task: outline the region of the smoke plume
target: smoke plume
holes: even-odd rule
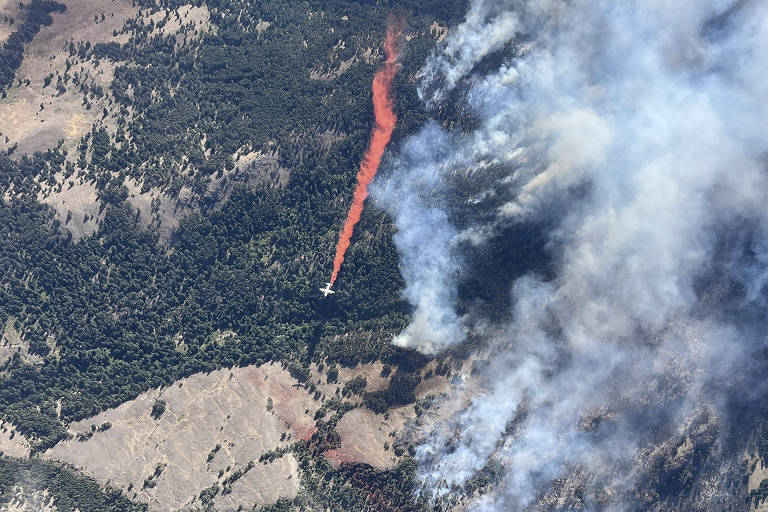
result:
[[[706,459],[736,427],[734,397],[748,402],[766,391],[757,378],[768,333],[768,159],[768,3],[746,0],[613,1],[609,0],[474,0],[464,22],[454,29],[424,66],[419,94],[429,109],[463,113],[463,118],[435,120],[402,145],[385,180],[377,182],[373,196],[395,219],[406,297],[414,307],[412,323],[394,342],[432,355],[463,343],[473,349],[474,371],[453,380],[453,394],[473,396],[459,412],[439,422],[417,451],[420,479],[433,499],[450,500],[484,474],[497,474],[493,489],[471,503],[477,510],[519,510],[554,499],[552,509],[664,509],[664,494],[638,506],[638,487],[656,485],[677,493],[695,493],[695,479],[712,478],[714,491],[698,505],[715,509],[731,498],[717,471],[728,461]],[[689,439],[689,452],[676,452],[687,472],[654,474],[658,457],[674,439]],[[580,481],[575,502],[566,500],[563,481]]]
[[[330,283],[332,285],[336,280],[355,227],[361,216],[364,202],[368,195],[368,187],[376,175],[385,149],[391,138],[397,119],[393,109],[391,94],[392,83],[398,69],[397,61],[398,55],[397,45],[401,35],[402,27],[402,21],[391,18],[387,28],[384,46],[386,57],[384,64],[375,74],[372,84],[372,92],[375,122],[368,147],[365,152],[357,176],[357,184],[354,191],[353,200],[339,236]]]

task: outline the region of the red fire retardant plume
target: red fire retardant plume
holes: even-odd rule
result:
[[[375,122],[368,147],[363,157],[357,177],[357,184],[349,211],[338,240],[334,262],[334,266],[330,281],[331,285],[335,282],[356,224],[360,219],[364,202],[368,195],[368,186],[375,176],[381,161],[385,148],[390,141],[397,118],[393,110],[393,102],[391,96],[391,86],[398,69],[397,61],[398,55],[397,45],[402,29],[402,23],[393,19],[387,28],[385,44],[386,60],[383,66],[375,73],[372,86]]]

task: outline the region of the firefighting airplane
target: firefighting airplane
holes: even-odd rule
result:
[[[327,283],[325,288],[320,288],[320,290],[323,294],[324,297],[326,297],[330,294],[336,293],[332,290],[331,289],[331,282]]]

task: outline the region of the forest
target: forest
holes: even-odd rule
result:
[[[43,488],[47,489],[55,506],[61,511],[71,511],[78,510],[92,512],[146,512],[146,505],[134,503],[122,496],[119,490],[109,487],[102,489],[98,483],[77,473],[74,469],[34,459],[27,461],[22,461],[0,456],[0,505],[4,504],[4,499],[17,485],[26,486],[30,489]]]
[[[116,406],[146,391],[192,374],[227,367],[281,361],[297,379],[306,380],[310,362],[325,361],[347,365],[380,359],[406,373],[424,364],[427,359],[391,346],[391,337],[408,323],[410,309],[398,292],[402,287],[391,221],[374,207],[365,210],[337,285],[338,293],[323,301],[316,288],[327,280],[335,240],[353,189],[355,174],[372,126],[370,81],[381,56],[378,48],[390,12],[405,16],[411,34],[394,88],[399,122],[393,144],[422,125],[428,114],[417,99],[415,75],[434,44],[430,23],[455,24],[464,13],[464,2],[294,2],[215,0],[207,3],[215,29],[201,35],[184,26],[174,35],[153,34],[154,22],[131,18],[122,30],[131,37],[125,44],[68,45],[71,58],[114,61],[117,65],[110,90],[117,104],[116,131],[97,123],[78,144],[77,155],[70,155],[60,146],[32,155],[0,154],[0,188],[15,194],[0,203],[0,224],[4,232],[0,252],[0,323],[19,333],[28,346],[29,357],[18,353],[0,367],[5,380],[0,388],[0,414],[34,443],[33,452],[41,452],[67,436],[66,424]],[[84,177],[96,186],[105,216],[94,234],[76,241],[52,210],[35,200],[41,183],[57,185],[55,174]],[[137,213],[127,202],[126,177],[176,197],[184,187],[193,191],[195,212],[185,217],[167,240],[140,226]],[[280,165],[291,173],[286,184],[267,179],[241,183],[225,181],[235,165],[234,153],[276,149]],[[0,53],[5,73],[17,69],[23,47],[63,4],[34,0],[27,17]],[[0,458],[3,483],[32,472],[66,490],[72,472],[40,463]],[[398,374],[391,389],[364,397],[376,411],[413,400],[414,379]],[[93,510],[122,510],[118,496],[99,495],[88,500],[112,500],[112,505],[94,505]],[[142,6],[151,10],[180,3],[143,1]],[[85,103],[104,92],[81,87]],[[353,63],[342,74],[334,75],[342,60]],[[317,144],[321,133],[331,134],[329,143]],[[270,23],[267,30],[255,29],[262,20]],[[366,49],[374,49],[370,59],[361,58]],[[60,87],[75,85],[67,76]]]

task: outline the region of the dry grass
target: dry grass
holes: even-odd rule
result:
[[[365,408],[354,409],[343,416],[337,425],[336,430],[341,439],[341,447],[336,450],[330,450],[324,454],[327,460],[337,466],[342,463],[361,462],[380,470],[390,469],[396,465],[399,458],[394,455],[392,444],[401,437],[402,431],[407,422],[415,418],[414,405],[391,409],[387,414],[376,414]]]
[[[6,98],[0,102],[0,150],[17,144],[16,154],[28,153],[53,147],[62,139],[65,143],[64,147],[73,152],[78,140],[102,117],[103,109],[111,110],[111,100],[108,93],[114,70],[114,64],[107,60],[101,61],[97,67],[94,61],[79,62],[76,58],[70,57],[64,46],[71,42],[75,43],[88,41],[92,44],[116,40],[122,42],[125,36],[113,37],[113,31],[120,30],[126,20],[136,15],[138,11],[129,0],[117,0],[106,2],[91,0],[69,0],[66,13],[52,13],[54,21],[51,26],[43,27],[30,44],[26,45],[22,64],[16,74],[14,85],[8,89]],[[67,58],[72,64],[68,74],[87,78],[83,81],[101,86],[107,94],[100,99],[91,101],[92,107],[88,110],[83,103],[83,98],[71,81],[66,86],[68,91],[58,96],[56,88],[57,77],[65,75]],[[44,88],[44,78],[52,72],[55,76],[51,84]],[[104,123],[109,125],[112,117],[108,116]]]
[[[751,491],[759,489],[761,483],[764,479],[768,479],[768,467],[760,457],[755,455],[745,457],[751,469],[753,463],[755,465],[755,469],[749,475],[747,483],[747,496]],[[768,501],[764,501],[751,509],[760,512],[764,512],[768,511]]]
[[[193,24],[197,31],[189,32],[189,37],[196,37],[209,29],[209,13],[206,7],[183,6],[177,10],[156,12],[140,11],[131,0],[114,0],[107,2],[92,0],[69,0],[65,14],[53,13],[54,23],[42,29],[25,49],[24,59],[16,75],[17,79],[7,92],[7,97],[0,101],[0,151],[16,146],[15,155],[48,149],[62,141],[70,160],[74,160],[78,141],[95,125],[104,126],[110,133],[115,129],[116,105],[108,92],[116,65],[107,59],[97,62],[92,58],[82,62],[70,55],[66,48],[69,43],[127,42],[130,35],[118,34],[128,18],[142,17],[154,20],[156,24],[167,17],[164,26],[155,30],[166,34],[175,33],[183,25]],[[52,187],[43,186],[38,199],[54,207],[61,222],[78,239],[95,231],[103,215],[98,204],[95,187],[80,177],[72,177],[73,186],[57,174],[59,184]],[[155,230],[166,240],[180,218],[192,210],[183,191],[179,199],[171,199],[155,189],[142,194],[140,184],[130,180],[126,182],[130,192],[129,203],[140,211],[140,223]],[[89,97],[90,109],[84,104],[83,97],[71,80],[65,86],[68,90],[60,95],[56,88],[58,77],[66,74],[79,76],[84,83],[100,85],[105,94],[99,99]],[[0,15],[11,7],[1,0]],[[54,74],[50,85],[45,86],[45,77]],[[67,72],[67,60],[72,66]]]
[[[449,395],[450,386],[447,378],[440,376],[434,376],[423,380],[416,388],[414,392],[419,402],[431,396],[440,398],[435,407],[421,414],[417,414],[415,404],[390,409],[386,414],[377,414],[364,407],[354,409],[343,416],[335,428],[341,439],[341,447],[323,454],[329,462],[337,466],[342,463],[362,462],[380,470],[390,469],[398,463],[399,457],[395,455],[393,448],[396,442],[404,440],[418,440],[427,435],[437,423],[445,420],[466,404],[466,397],[456,398]],[[342,388],[344,383],[359,375],[366,377],[367,383],[366,391],[373,391],[386,388],[390,379],[381,377],[382,362],[369,364],[359,364],[354,368],[339,368],[339,378]],[[434,369],[435,363],[433,362],[421,370],[421,374]],[[313,381],[318,380],[325,382],[313,367]],[[317,386],[328,393],[328,384]],[[356,403],[357,399],[351,398],[351,402]]]
[[[84,179],[82,173],[65,180],[60,172],[56,174],[57,185],[51,186],[43,185],[38,195],[38,200],[53,207],[56,211],[56,218],[60,221],[62,226],[71,232],[75,240],[91,234],[97,230],[106,213],[98,199],[97,189],[93,183]],[[195,210],[195,205],[190,188],[183,187],[177,198],[171,198],[155,187],[142,193],[142,185],[131,177],[124,182],[128,190],[127,202],[138,211],[139,225],[154,231],[164,240],[169,240],[171,233],[178,225],[181,218]]]
[[[142,193],[142,185],[130,177],[125,182],[129,192],[127,200],[130,205],[139,211],[139,224],[156,232],[164,240],[168,240],[172,232],[177,226],[182,217],[192,212],[195,208],[190,188],[183,187],[177,198],[172,198],[164,194],[160,189],[152,188]]]
[[[26,364],[41,364],[42,358],[29,352],[29,344],[13,325],[15,321],[14,317],[9,316],[3,328],[2,337],[0,337],[0,366],[4,365],[13,357],[17,354]]]
[[[310,379],[322,393],[325,398],[334,396],[337,388],[343,388],[344,384],[357,377],[361,376],[365,378],[367,383],[364,391],[374,391],[385,389],[388,385],[390,377],[382,377],[381,374],[384,366],[382,362],[377,361],[372,363],[359,363],[354,367],[350,368],[344,367],[337,367],[338,373],[338,377],[336,382],[327,383],[327,373],[329,369],[328,365],[324,366],[323,371],[318,371],[318,367],[314,362],[310,366]]]
[[[263,365],[195,375],[165,389],[148,392],[129,402],[91,418],[70,425],[71,434],[86,433],[108,421],[112,426],[107,430],[95,433],[88,441],[68,440],[60,443],[46,453],[44,457],[72,463],[102,483],[110,482],[126,491],[128,497],[149,503],[152,510],[174,510],[199,503],[199,492],[215,484],[222,485],[223,480],[252,461],[256,465],[231,485],[231,493],[215,497],[216,509],[230,510],[242,505],[248,510],[255,504],[273,503],[280,497],[292,498],[300,490],[296,461],[290,453],[267,465],[257,462],[262,453],[287,445],[298,438],[308,438],[315,432],[314,421],[305,411],[312,413],[320,406],[304,389],[293,387],[296,382],[285,370],[275,365]],[[166,412],[158,419],[151,418],[150,412],[157,398],[167,403]],[[155,485],[145,487],[144,483],[159,465],[164,468],[159,477],[152,479]]]
[[[6,42],[11,33],[15,32],[17,28],[24,20],[24,14],[19,8],[19,2],[15,0],[0,0],[0,45]],[[8,20],[12,18],[15,22],[12,26]]]
[[[8,423],[0,420],[0,451],[3,455],[20,458],[28,458],[30,453],[30,445],[29,441],[16,431],[15,427],[12,423]]]
[[[210,29],[210,13],[208,9],[205,5],[201,6],[183,5],[179,9],[171,10],[162,9],[148,16],[156,24],[167,17],[169,19],[162,28],[156,28],[154,33],[160,33],[166,35],[174,34],[178,32],[182,25],[193,24],[199,34]]]
[[[80,178],[65,181],[60,174],[56,176],[61,187],[51,188],[44,188],[38,195],[38,200],[53,207],[56,211],[56,216],[63,226],[71,232],[76,240],[93,233],[104,216],[104,211],[100,211],[100,204],[97,197],[97,191],[94,185]]]
[[[125,491],[128,497],[149,503],[151,510],[189,509],[199,505],[200,492],[214,485],[222,486],[226,478],[253,461],[256,465],[232,484],[230,493],[216,495],[215,510],[232,510],[241,505],[246,508],[275,502],[279,497],[292,498],[299,490],[299,475],[296,461],[290,452],[267,465],[257,462],[263,453],[288,445],[298,439],[309,439],[316,430],[313,415],[326,397],[335,395],[335,389],[357,376],[364,376],[368,382],[368,390],[383,389],[390,379],[381,377],[382,364],[378,362],[339,369],[339,383],[325,384],[326,375],[312,366],[312,379],[324,395],[315,400],[288,372],[276,365],[218,370],[209,374],[197,374],[162,390],[150,391],[116,408],[71,425],[69,430],[76,438],[60,443],[44,454],[45,458],[71,463],[102,483],[109,482]],[[397,441],[416,432],[417,438],[429,431],[436,418],[442,418],[456,409],[448,406],[443,414],[439,409],[419,418],[415,404],[391,409],[387,414],[376,414],[361,406],[342,416],[336,428],[341,440],[340,448],[323,454],[331,463],[360,462],[382,470],[393,467],[398,460],[393,447]],[[443,377],[434,377],[425,380],[418,390],[420,399],[429,394],[446,393],[448,384]],[[163,400],[167,405],[165,412],[158,420],[149,415],[156,400]],[[101,432],[98,427],[108,422],[112,426]],[[158,467],[163,469],[158,477],[151,476]],[[86,440],[78,441],[77,434],[85,434]],[[360,400],[353,396],[347,399],[356,404]]]
[[[457,411],[454,402],[445,401],[432,410],[419,416],[414,404],[392,408],[385,414],[377,414],[364,407],[354,409],[343,416],[337,425],[336,430],[341,439],[341,448],[324,453],[327,460],[337,466],[342,463],[358,462],[368,464],[377,469],[382,470],[390,469],[398,464],[399,458],[393,451],[395,443],[404,440],[412,441],[422,439],[438,424],[444,421]],[[435,378],[434,384],[440,384],[439,393],[445,393],[449,390],[447,384],[443,385]],[[420,400],[427,395],[421,395]]]
[[[269,143],[270,149],[254,151],[247,147],[242,147],[232,155],[235,165],[232,170],[226,171],[219,177],[214,177],[208,185],[208,193],[217,198],[218,205],[224,203],[229,197],[234,186],[239,185],[256,186],[260,185],[278,187],[285,187],[289,181],[290,175],[289,170],[279,164],[279,155],[273,143]]]
[[[359,55],[354,55],[348,59],[344,60],[339,60],[336,56],[336,51],[345,47],[344,42],[340,41],[332,50],[327,63],[324,63],[311,70],[309,74],[310,79],[314,80],[331,82],[337,79],[355,64],[361,61],[366,63],[370,63],[375,59],[376,54],[372,48],[367,48]]]

